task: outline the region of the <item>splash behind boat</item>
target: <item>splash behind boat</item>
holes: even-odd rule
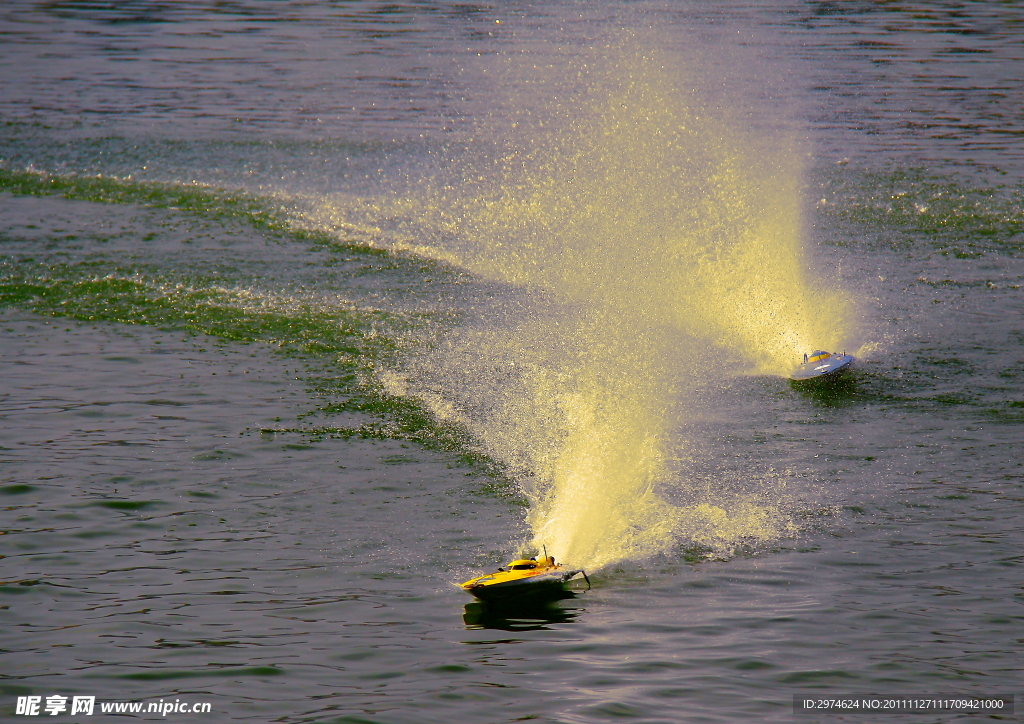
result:
[[[790,378],[795,381],[804,381],[827,377],[836,377],[849,368],[855,360],[851,355],[825,352],[827,351],[816,350],[809,355],[804,355],[804,363],[799,366],[791,373]]]
[[[545,556],[538,559],[519,559],[511,562],[497,571],[474,578],[460,584],[461,588],[483,601],[500,601],[527,595],[546,595],[564,591],[564,584],[578,575],[582,575],[589,583],[585,571],[578,569],[571,569],[555,563],[554,557]]]

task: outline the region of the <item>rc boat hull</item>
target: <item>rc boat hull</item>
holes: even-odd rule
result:
[[[808,361],[797,367],[790,375],[790,379],[796,381],[807,381],[824,378],[833,378],[842,374],[852,366],[854,359],[851,355],[843,354],[832,354],[815,352]]]
[[[563,585],[582,571],[572,570],[539,575],[523,579],[493,583],[489,585],[484,583],[469,587],[462,585],[464,589],[481,601],[490,602],[504,601],[525,596],[547,596],[562,593],[565,589]]]
[[[553,558],[543,557],[539,562],[535,559],[521,559],[508,564],[508,568],[474,578],[461,584],[460,587],[481,601],[492,602],[504,601],[525,596],[548,596],[564,592],[564,584],[581,573],[585,579],[587,574],[579,569],[569,569],[555,563]]]

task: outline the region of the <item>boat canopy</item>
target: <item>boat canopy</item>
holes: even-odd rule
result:
[[[508,564],[507,563],[508,570],[530,570],[535,569],[539,566],[536,560],[521,559],[519,560],[515,560]]]

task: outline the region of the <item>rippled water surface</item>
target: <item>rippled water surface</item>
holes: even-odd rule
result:
[[[142,720],[308,722],[517,722],[960,721],[965,713],[794,713],[794,698],[1007,697],[1021,694],[1024,392],[1023,10],[1011,2],[374,3],[10,2],[0,9],[0,649],[0,710],[15,721],[18,697],[97,696],[93,717],[56,713],[54,721],[111,719],[99,702],[208,701],[212,713],[136,714]],[[542,546],[590,574],[561,599],[488,609],[454,585]],[[794,387],[785,372],[815,346],[856,354],[856,370],[832,386]],[[1008,709],[969,718],[1014,719]]]

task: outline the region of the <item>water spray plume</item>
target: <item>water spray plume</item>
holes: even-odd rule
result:
[[[691,453],[676,424],[693,413],[693,388],[707,380],[710,353],[734,373],[786,374],[807,349],[840,345],[849,322],[840,296],[816,284],[809,274],[802,239],[800,165],[788,137],[760,139],[725,112],[703,106],[681,59],[655,53],[634,38],[562,68],[534,68],[517,55],[504,70],[509,96],[477,134],[476,152],[457,164],[459,178],[443,178],[426,194],[416,227],[422,239],[430,226],[438,253],[483,276],[535,290],[539,307],[519,312],[513,321],[455,331],[429,359],[417,359],[406,371],[412,393],[444,401],[476,435],[489,454],[507,462],[529,498],[533,542],[570,563],[594,567],[663,550],[684,538],[713,546],[777,536],[785,524],[773,502],[712,490],[689,506],[671,506],[658,491],[686,484],[667,462]]]
[[[564,551],[567,559],[596,567],[630,556],[643,556],[660,547],[672,532],[668,509],[653,492],[653,483],[662,474],[661,442],[654,426],[658,420],[628,404],[636,400],[610,400],[598,389],[571,392],[556,402],[571,427],[552,462],[549,477],[550,483],[531,509],[528,519],[534,531],[534,545],[549,542],[554,550]]]

